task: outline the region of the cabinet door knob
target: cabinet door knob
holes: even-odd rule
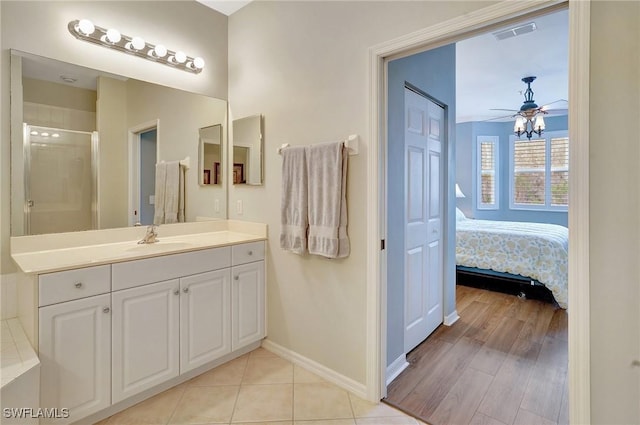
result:
[[[81,283],[83,282],[77,282],[73,285],[77,288],[81,288],[83,284]]]
[[[640,367],[640,360],[636,360],[632,361],[632,366],[639,367]]]
[[[174,295],[178,295],[180,294],[180,290],[179,289],[175,289],[177,290],[174,290]]]
[[[253,251],[249,250],[251,251],[248,251],[248,255],[251,256],[253,255]]]
[[[103,309],[103,313],[108,313],[110,312],[110,308],[108,307],[104,307]]]
[[[184,293],[188,293],[189,291],[189,287],[185,287],[183,290]]]
[[[235,281],[239,280],[239,275],[235,275],[237,276],[234,276],[234,280],[237,280]]]

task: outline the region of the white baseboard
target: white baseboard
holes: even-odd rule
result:
[[[388,366],[386,370],[386,384],[387,386],[405,370],[410,364],[406,361],[406,354],[404,353],[394,360],[391,365]]]
[[[454,310],[452,313],[444,317],[443,325],[450,326],[452,325],[460,318],[457,312],[457,310]]]
[[[303,356],[298,353],[279,345],[268,339],[264,339],[262,343],[263,348],[293,363],[302,367],[328,381],[346,390],[363,399],[367,399],[366,385],[362,384],[331,369],[315,361]]]

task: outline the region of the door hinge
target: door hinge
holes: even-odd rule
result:
[[[384,250],[385,250],[385,239],[381,239],[381,248],[379,249]]]

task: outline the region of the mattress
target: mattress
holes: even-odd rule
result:
[[[456,222],[456,263],[462,266],[479,268],[520,275],[534,279],[545,285],[553,294],[556,301],[560,307],[567,308],[568,280],[568,229],[563,226],[541,223],[495,221],[468,219],[461,219]]]

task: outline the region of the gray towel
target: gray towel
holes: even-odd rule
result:
[[[281,248],[298,254],[305,254],[307,247],[307,228],[308,224],[307,197],[307,176],[304,147],[289,147],[282,151],[283,160],[282,165],[281,226],[280,243]]]
[[[348,151],[343,142],[333,142],[308,146],[306,156],[308,179],[308,204],[309,228],[308,245],[309,253],[331,258],[340,258],[347,257],[350,252],[350,245],[347,233],[347,211],[346,194]]]
[[[167,163],[156,163],[155,186],[155,193],[154,216],[154,224],[158,225],[164,223],[165,217],[165,188],[167,167]]]
[[[181,222],[185,222],[185,175],[185,167],[180,165],[179,161],[174,161],[170,162],[163,162],[156,164],[155,199],[154,224],[160,224]]]

